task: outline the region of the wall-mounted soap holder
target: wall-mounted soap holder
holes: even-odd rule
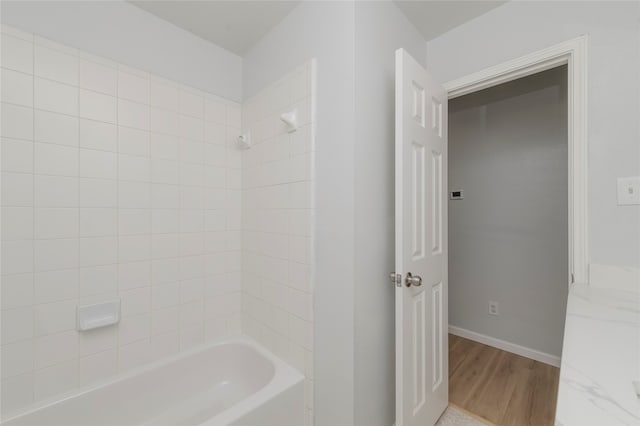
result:
[[[120,317],[120,299],[116,299],[103,302],[87,305],[77,307],[77,331],[86,331],[119,323]]]
[[[292,133],[298,129],[298,113],[297,108],[289,112],[281,114],[280,119],[286,124],[288,133]]]

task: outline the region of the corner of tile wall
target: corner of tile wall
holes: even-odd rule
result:
[[[277,355],[305,374],[306,424],[313,424],[313,253],[314,185],[315,121],[314,109],[315,61],[309,60],[243,103],[242,108],[243,132],[250,132],[253,146],[243,152],[242,169],[243,208],[242,213],[242,327],[244,333],[254,338]],[[299,128],[290,134],[279,115],[296,109]]]

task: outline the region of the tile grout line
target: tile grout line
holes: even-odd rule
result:
[[[76,179],[78,187],[77,192],[77,230],[76,238],[77,244],[77,253],[76,276],[77,280],[76,289],[76,322],[77,320],[77,310],[80,300],[80,260],[81,256],[80,237],[80,217],[81,211],[80,207],[81,203],[80,176],[81,159],[80,150],[80,91],[79,87],[80,73],[80,61],[76,51],[75,59],[77,60],[76,70],[77,72],[77,85],[76,87],[77,93],[76,97],[77,101],[77,109],[76,113],[77,125],[77,143],[76,147],[77,151],[77,164]],[[79,345],[81,338],[81,332],[76,330],[76,340],[77,344],[76,351],[76,387],[80,385],[80,350]]]
[[[31,140],[32,148],[32,210],[32,232],[33,238],[31,242],[32,252],[32,285],[33,297],[35,300],[36,290],[36,251],[35,244],[36,222],[36,192],[35,157],[35,69],[35,43],[31,42],[32,52],[32,105],[31,109],[32,119],[32,136]],[[31,403],[35,403],[35,382],[36,360],[35,351],[36,353],[36,339],[35,332],[36,316],[33,301],[32,304],[32,348],[33,354],[32,358],[31,389]]]
[[[121,373],[121,356],[120,358],[121,338],[122,306],[122,300],[120,296],[120,278],[119,280],[120,268],[119,262],[120,258],[120,206],[119,202],[120,192],[120,122],[119,118],[120,82],[119,76],[120,70],[119,64],[115,68],[115,110],[115,162],[116,162],[115,169],[116,193],[115,204],[114,208],[115,212],[115,240],[116,244],[115,251],[116,259],[115,257],[116,271],[115,277],[116,281],[116,295],[120,302],[120,316],[115,340],[116,342],[115,348],[116,358],[116,374]]]
[[[152,171],[151,148],[151,74],[148,72],[146,79],[147,102],[149,105],[148,110],[149,112],[148,117],[146,138],[148,142],[147,147],[146,157],[149,165],[148,170],[147,182],[149,193],[149,199],[148,210],[146,211],[149,225],[148,232],[149,245],[148,250],[148,270],[149,278],[146,284],[149,288],[148,297],[148,314],[149,319],[148,330],[148,337],[149,345],[148,352],[150,361],[155,359],[152,349],[153,348],[152,337],[152,328],[153,311],[152,307],[153,297],[152,266],[152,251],[153,245],[152,234],[152,219],[153,215],[152,204],[152,186],[151,181]]]

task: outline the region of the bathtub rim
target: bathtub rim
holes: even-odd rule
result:
[[[198,423],[198,426],[217,426],[230,424],[256,409],[267,403],[272,399],[290,388],[300,384],[301,388],[303,404],[299,407],[303,414],[305,409],[304,401],[305,397],[304,390],[305,375],[266,349],[257,344],[259,349],[266,351],[262,355],[274,357],[269,359],[274,363],[275,370],[272,379],[264,386],[257,391],[212,417],[202,422]]]
[[[268,401],[269,397],[305,379],[304,374],[271,352],[254,339],[244,334],[233,336],[200,345],[195,347],[112,376],[112,377],[79,387],[75,389],[44,400],[14,412],[11,416],[0,420],[0,426],[38,411],[81,396],[104,387],[130,379],[136,376],[162,367],[171,363],[217,347],[232,344],[237,344],[249,347],[255,350],[272,364],[274,368],[273,376],[265,385],[252,394],[201,424],[206,425],[221,424],[217,422],[210,424],[212,420],[229,417],[229,421]],[[237,414],[232,417],[226,416],[229,411]],[[239,406],[243,407],[243,410],[235,410]]]

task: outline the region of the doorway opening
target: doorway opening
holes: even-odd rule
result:
[[[448,129],[448,219],[449,255],[448,260],[449,302],[449,403],[495,424],[553,424],[567,297],[567,278],[570,274],[569,207],[569,113],[568,66],[565,64],[497,85],[475,91],[449,100]]]
[[[474,385],[473,379],[486,377],[490,370],[508,378],[497,387],[501,390],[519,387],[529,391],[540,388],[538,379],[548,373],[525,375],[523,383],[509,377],[512,364],[499,362],[507,352],[541,364],[544,371],[552,371],[560,364],[559,339],[530,344],[520,339],[519,333],[530,333],[539,321],[530,313],[545,314],[552,306],[543,302],[533,310],[517,309],[517,303],[533,301],[541,290],[538,282],[522,275],[548,270],[548,263],[529,260],[527,249],[518,249],[517,238],[507,239],[513,249],[506,251],[506,259],[473,259],[462,262],[463,267],[470,267],[470,285],[482,279],[490,285],[493,279],[507,284],[507,297],[486,294],[474,297],[482,315],[515,319],[511,321],[491,321],[498,331],[497,337],[489,336],[489,328],[474,330],[477,324],[472,320],[465,330],[453,322],[449,327],[449,291],[449,205],[475,199],[485,189],[492,191],[468,214],[470,223],[488,215],[484,210],[501,205],[500,215],[513,210],[516,218],[530,216],[550,199],[545,193],[536,204],[521,194],[529,188],[523,182],[505,175],[482,188],[482,177],[473,178],[467,189],[449,183],[448,103],[460,97],[504,84],[518,85],[516,80],[547,71],[564,73],[565,101],[553,111],[560,113],[564,107],[564,133],[556,126],[555,132],[564,134],[564,175],[528,167],[527,160],[548,157],[557,161],[553,154],[542,154],[536,144],[515,157],[523,166],[514,168],[512,162],[504,162],[517,174],[532,177],[534,184],[548,175],[558,176],[549,188],[564,191],[565,199],[550,203],[554,206],[563,205],[565,209],[543,215],[565,224],[563,241],[558,244],[565,249],[559,257],[565,259],[562,276],[555,274],[553,280],[565,295],[571,282],[588,283],[587,242],[587,184],[586,180],[587,138],[586,35],[440,85],[434,77],[401,48],[396,51],[396,137],[395,141],[396,233],[395,271],[390,275],[395,288],[396,316],[396,425],[434,424],[450,403],[449,363],[456,365],[454,344],[449,358],[447,332],[461,334],[470,343],[484,345],[475,351],[468,364],[472,370],[463,376],[462,383],[476,394],[500,394],[486,385]],[[477,251],[486,251],[492,238],[499,240],[510,232],[528,233],[531,240],[554,233],[547,228],[539,232],[528,229],[534,219],[530,218],[519,226],[495,220],[482,228],[487,233],[475,245]],[[540,418],[529,394],[518,393],[510,395],[509,400],[522,400],[529,411],[517,421],[522,424],[553,423],[553,408]],[[539,134],[551,126],[544,120],[525,132],[512,129],[513,125],[530,117],[525,113],[523,117],[510,117],[501,124],[518,137],[528,133]],[[485,118],[480,130],[468,130],[471,139],[477,138],[486,127],[486,116],[495,108],[478,108],[477,116]],[[529,268],[514,268],[509,257],[518,252],[526,255],[519,263]],[[566,313],[561,295],[555,302],[556,320]],[[556,388],[552,381],[543,393],[552,395],[541,405],[554,407],[555,398],[549,389]],[[480,167],[482,158],[475,158],[465,167],[471,171]],[[484,356],[484,347],[505,351],[496,356]],[[500,151],[492,155],[483,155],[492,162],[508,156]],[[514,292],[514,286],[528,281],[536,284]],[[496,189],[497,183],[516,183],[515,187]],[[516,107],[504,106],[498,95],[498,103],[507,114]],[[562,335],[563,325],[545,325]],[[488,362],[487,370],[477,369],[483,358]],[[486,272],[501,274],[496,278],[487,277]],[[514,208],[518,201],[530,207]],[[490,406],[497,404],[495,399],[483,402]],[[519,110],[531,101],[520,101]],[[509,268],[521,273],[509,276]],[[547,104],[538,109],[546,114]],[[543,330],[537,336],[549,337]],[[493,410],[506,413],[505,407]],[[499,237],[489,235],[496,230]]]

